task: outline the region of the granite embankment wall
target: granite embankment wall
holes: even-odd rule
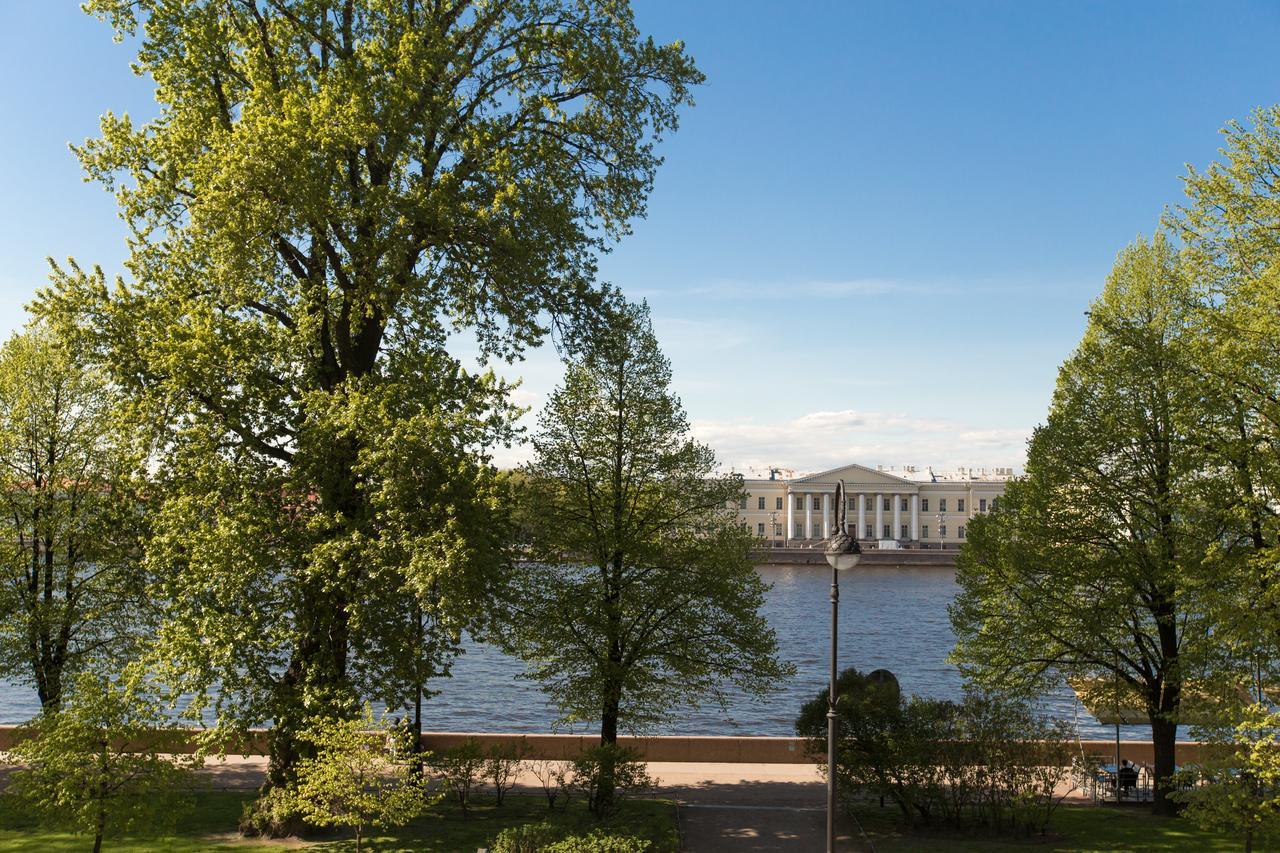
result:
[[[892,568],[923,567],[954,568],[958,551],[953,549],[938,550],[920,549],[889,549],[881,550],[872,548],[863,551],[860,563],[862,567]],[[828,566],[821,548],[764,548],[753,552],[753,560],[758,564],[811,565]]]
[[[622,744],[635,748],[645,760],[653,762],[783,764],[816,763],[820,757],[807,752],[803,739],[783,737],[684,736],[624,737],[618,738]],[[525,742],[529,758],[569,759],[599,742],[597,736],[540,734],[443,732],[422,734],[424,746],[431,750],[449,749],[473,737],[486,747],[494,743]],[[245,741],[227,747],[228,754],[263,755],[267,754],[267,730],[254,730]],[[162,752],[191,753],[195,740],[182,732],[164,732],[155,744]],[[1147,764],[1153,761],[1152,744],[1145,741],[1121,741],[1121,757]],[[1115,755],[1115,741],[1084,741],[1079,745],[1085,754],[1110,757]],[[1178,743],[1177,763],[1196,763],[1201,758],[1201,744]],[[3,725],[0,729],[0,750],[11,747],[19,735],[17,727]]]

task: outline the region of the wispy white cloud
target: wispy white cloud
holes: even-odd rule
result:
[[[921,285],[911,285],[882,278],[860,278],[862,279],[777,281],[769,282],[733,280],[716,280],[688,287],[684,292],[690,295],[730,299],[766,300],[794,298],[798,296],[809,296],[834,298],[844,296],[875,296],[901,292],[910,289],[919,289]]]
[[[818,470],[852,462],[867,464],[932,466],[936,471],[962,467],[1022,466],[1025,454],[1025,442],[1031,431],[1025,428],[978,428],[945,419],[849,409],[837,411],[816,411],[783,421],[759,422],[751,419],[733,421],[699,420],[692,424],[694,433],[716,451],[723,467],[744,471],[765,471],[771,466],[800,470]]]

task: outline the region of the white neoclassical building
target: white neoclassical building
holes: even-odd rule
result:
[[[1002,494],[1006,482],[1014,476],[1012,468],[964,469],[944,474],[925,468],[875,469],[854,464],[797,478],[745,479],[746,496],[738,508],[741,523],[772,547],[805,547],[830,537],[836,518],[834,500],[837,481],[844,480],[847,499],[847,519],[851,534],[856,530],[858,539],[885,547],[924,548],[957,547],[964,539],[969,518],[991,510]]]

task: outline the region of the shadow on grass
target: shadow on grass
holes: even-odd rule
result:
[[[568,807],[549,811],[543,797],[509,796],[500,808],[491,798],[481,796],[465,816],[458,807],[440,802],[409,825],[391,830],[373,829],[366,833],[364,849],[381,853],[396,851],[427,851],[431,853],[455,853],[487,847],[496,835],[507,827],[546,820],[576,834],[601,827],[651,840],[653,853],[676,853],[680,850],[675,804],[667,800],[636,800],[624,802],[617,815],[603,822],[596,821],[581,802],[571,801]],[[354,836],[349,833],[329,833],[279,841],[241,840],[234,835],[244,805],[255,797],[251,791],[206,791],[196,794],[195,808],[179,820],[171,835],[110,837],[104,841],[104,850],[113,853],[135,853],[215,851],[225,853],[277,853],[286,847],[300,847],[337,853],[355,850]],[[45,828],[32,816],[24,813],[10,798],[0,796],[0,853],[11,851],[49,851],[53,853],[81,853],[93,844],[91,837]]]

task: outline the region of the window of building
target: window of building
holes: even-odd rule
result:
[[[957,531],[958,538],[962,539],[966,539],[966,530],[964,525],[959,525]]]
[[[795,509],[801,510],[805,509],[805,500],[803,495],[797,495],[795,498]]]
[[[846,498],[846,509],[852,511],[856,509],[856,498],[852,496]]]
[[[959,498],[957,501],[957,512],[965,512],[965,499]]]
[[[909,535],[909,530],[907,524],[902,524],[900,532],[900,538],[904,540],[908,539]]]
[[[929,498],[921,498],[920,503],[922,512],[929,512]]]
[[[905,512],[909,510],[909,499],[903,496],[900,500],[900,509]]]
[[[865,538],[870,539],[874,537],[873,527],[873,523],[866,523],[865,528]]]
[[[741,497],[739,504],[739,508],[745,510],[747,507],[747,497]]]
[[[750,531],[750,527],[748,523],[745,522],[741,525],[744,532],[749,533]]]
[[[757,535],[761,537],[765,536],[765,523],[761,522],[757,524]]]
[[[758,499],[758,510],[765,510],[765,499],[762,495]]]
[[[801,539],[805,538],[804,533],[803,522],[796,522],[795,527],[794,538]]]
[[[979,498],[979,512],[985,513],[987,510],[987,498]]]
[[[816,511],[821,511],[823,507],[823,496],[816,494],[811,496],[813,509]]]
[[[773,535],[776,537],[781,537],[783,533],[783,527],[782,523],[775,522],[773,525]]]
[[[775,509],[781,511],[784,507],[783,508],[784,499],[781,497],[777,497],[775,500]]]
[[[886,511],[891,510],[891,499],[888,497],[884,497],[882,500],[882,509]]]
[[[939,538],[945,538],[947,534],[947,529],[945,523],[939,525]]]
[[[940,498],[938,502],[939,506],[939,512],[947,512],[947,502],[945,498]]]
[[[921,539],[927,539],[929,535],[929,529],[928,525],[921,525]]]
[[[996,510],[998,502],[998,498],[992,498],[991,507],[992,511]]]
[[[887,523],[883,525],[883,539],[890,539],[892,536],[891,524]]]

